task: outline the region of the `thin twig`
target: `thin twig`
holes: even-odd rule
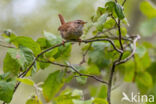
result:
[[[0,44],[1,47],[8,48],[14,48],[16,47],[5,45]]]
[[[90,47],[91,49],[92,42],[84,53],[82,59],[83,60],[81,60],[79,65],[81,65],[86,62],[86,56],[89,51]]]
[[[94,79],[104,84],[108,84],[108,83],[100,79],[93,75],[85,74],[79,72],[74,66],[70,64],[71,65],[66,65],[54,62],[48,61],[38,61],[41,62],[46,63],[50,63],[54,65],[56,65],[62,67],[70,68],[75,72],[78,74],[80,75],[78,76],[86,76]]]
[[[38,54],[35,58],[31,64],[26,70],[27,71],[22,72],[18,77],[24,78],[23,77],[25,76],[35,63],[38,58],[45,53],[57,47],[63,46],[63,44],[61,43],[59,44],[58,44],[47,49]],[[104,38],[106,39],[99,39],[89,40],[92,38],[86,40],[82,40],[83,43],[87,43],[99,41],[107,41],[112,45],[114,49],[120,53],[124,52],[122,51],[115,46],[114,42],[110,39]],[[20,82],[18,82],[15,87],[15,90],[13,91],[17,91],[16,90],[20,84]],[[67,43],[72,42],[74,41],[65,41],[64,44]],[[89,76],[91,77],[95,79],[97,78],[93,76]],[[75,41],[73,42],[77,42],[79,41]]]
[[[122,39],[121,29],[120,26],[120,19],[118,19],[118,25],[117,23],[119,35],[119,41],[121,49],[122,50],[123,50]]]
[[[123,7],[126,2],[126,0],[124,0],[122,4]]]
[[[112,66],[110,75],[108,85],[107,98],[108,103],[111,104],[111,90],[113,77],[116,65],[119,65],[126,62],[132,58],[136,50],[136,43],[139,38],[140,40],[140,36],[139,35],[137,36],[136,37],[133,41],[133,50],[131,54],[126,58],[122,60],[121,61],[123,54],[124,53],[121,53],[118,60],[114,61]]]
[[[61,42],[60,44],[58,44],[43,51],[39,54],[37,55],[35,59],[34,59],[32,63],[27,69],[27,70],[20,74],[19,77],[24,77],[31,68],[35,63],[36,60],[43,54],[55,48],[63,45]],[[104,38],[106,39],[96,39],[92,40],[88,39],[87,40],[83,40],[80,42],[87,43],[100,41],[107,41],[112,45],[114,49],[120,53],[124,52],[122,51],[115,46],[114,42],[110,39]],[[73,42],[73,41],[65,41],[64,44],[66,43]],[[76,42],[77,42],[79,41],[74,41]]]
[[[131,54],[126,58],[116,63],[116,65],[124,63],[131,59],[135,53],[136,49],[136,43],[138,39],[139,41],[140,37],[139,35],[134,39],[133,44],[133,50]]]
[[[104,41],[108,41],[113,47],[117,52],[122,53],[123,53],[123,51],[117,48],[112,40],[107,38],[103,38],[105,39],[97,39],[91,40],[87,39],[89,40],[85,40],[83,41],[82,39],[82,42],[87,43],[91,42]]]
[[[121,29],[120,24],[121,26],[120,21],[120,20],[119,18],[117,22],[116,20],[111,14],[112,19],[113,18],[117,25],[119,34],[118,40],[119,40],[121,50],[120,48],[121,51],[122,49],[122,53],[120,53],[120,55],[118,59],[114,61],[112,66],[109,78],[108,86],[107,95],[107,100],[109,104],[111,104],[111,92],[112,84],[113,76],[115,71],[116,63],[117,65],[118,61],[119,63],[122,58],[124,50],[122,42],[122,36]],[[117,3],[117,0],[116,1]]]
[[[115,36],[111,36],[105,35],[104,36],[100,35],[102,36],[97,36],[92,38],[92,39],[103,38],[108,38],[114,40],[118,40],[119,38]],[[132,41],[131,37],[121,37],[122,40],[131,41]]]

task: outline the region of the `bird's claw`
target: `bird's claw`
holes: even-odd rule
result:
[[[65,41],[63,39],[62,44],[65,48]]]

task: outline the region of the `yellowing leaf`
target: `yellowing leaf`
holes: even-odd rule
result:
[[[143,1],[140,6],[140,9],[143,14],[149,18],[153,18],[156,17],[156,7],[152,6],[148,1]]]
[[[34,83],[31,79],[25,78],[17,78],[17,80],[23,83],[28,85],[32,85],[33,87]]]
[[[105,99],[99,98],[95,98],[93,102],[95,104],[108,104],[108,103]]]

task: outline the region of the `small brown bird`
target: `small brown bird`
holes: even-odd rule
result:
[[[87,23],[82,20],[76,20],[68,22],[65,22],[65,21],[62,15],[60,14],[58,15],[61,23],[61,26],[57,29],[59,30],[61,35],[63,39],[68,40],[77,40],[81,41],[80,37],[83,33],[83,28],[84,24],[85,24]]]

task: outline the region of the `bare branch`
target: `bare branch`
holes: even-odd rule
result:
[[[126,2],[126,0],[124,0],[122,4],[123,7]]]
[[[86,62],[86,56],[88,52],[91,47],[92,44],[92,42],[84,53],[82,59],[83,60],[81,60],[79,65],[81,65]]]
[[[27,69],[27,70],[20,74],[18,77],[24,77],[31,68],[35,63],[36,60],[43,54],[57,47],[63,46],[63,44],[61,43],[59,44],[58,44],[47,49],[43,51],[39,54],[37,55],[35,59],[34,59],[32,63]],[[86,43],[94,42],[101,41],[107,41],[112,45],[114,49],[120,53],[124,52],[122,51],[115,46],[114,42],[110,39],[104,38],[106,39],[96,39],[92,40],[88,39],[87,40],[83,40],[80,42]],[[66,43],[73,42],[78,42],[80,41],[65,41],[64,44]]]
[[[100,39],[88,40],[82,40],[82,42],[87,43],[92,42],[103,41],[107,41],[112,45],[114,49],[120,53],[123,53],[123,51],[117,48],[112,40],[107,38],[102,38],[104,39]]]
[[[8,48],[17,48],[12,46],[6,45],[4,45],[0,44],[1,47]]]
[[[108,84],[108,83],[100,79],[93,75],[85,74],[81,73],[72,65],[71,64],[69,65],[60,64],[55,62],[47,61],[41,61],[39,62],[50,63],[54,65],[58,65],[57,66],[70,68],[75,72],[78,74],[80,75],[78,76],[84,76],[92,78],[98,81],[99,82],[103,83],[104,84]]]
[[[140,36],[139,35],[137,36],[136,37],[133,41],[133,50],[131,54],[126,58],[122,60],[121,61],[123,54],[124,53],[121,53],[118,60],[114,61],[111,69],[109,80],[108,85],[107,98],[108,103],[111,104],[111,90],[113,77],[116,65],[118,65],[126,62],[132,58],[136,50],[136,43],[139,38],[140,40]]]
[[[118,19],[118,25],[117,23],[119,35],[119,41],[121,49],[122,50],[123,50],[122,39],[121,40],[122,37],[120,25],[120,19]]]
[[[102,38],[106,38],[114,40],[118,40],[119,38],[115,36],[111,36],[105,35],[104,36],[100,35],[102,36],[98,36],[91,38],[93,39]],[[131,41],[132,41],[131,37],[121,37],[122,40]]]
[[[32,63],[27,69],[27,70],[21,73],[18,77],[24,78],[23,77],[25,76],[35,63],[38,58],[45,53],[57,47],[63,46],[63,44],[61,43],[59,44],[58,44],[47,49],[43,51],[35,57],[35,58]],[[83,43],[91,43],[89,42],[93,43],[91,42],[103,41],[107,41],[112,45],[114,49],[120,53],[124,52],[122,51],[115,46],[114,42],[110,39],[105,38],[103,39],[99,39],[89,40],[91,39],[93,38],[91,38],[86,40],[82,40]],[[66,43],[73,42],[79,42],[77,41],[67,41],[65,42],[64,41],[64,45]],[[20,83],[19,81],[18,83],[15,87],[15,92],[18,87]],[[98,80],[95,76],[87,75],[89,76],[97,80]]]
[[[140,36],[139,35],[134,39],[133,44],[133,50],[131,54],[126,58],[116,63],[116,65],[124,63],[131,59],[135,53],[136,49],[136,43],[139,38],[140,40]]]

